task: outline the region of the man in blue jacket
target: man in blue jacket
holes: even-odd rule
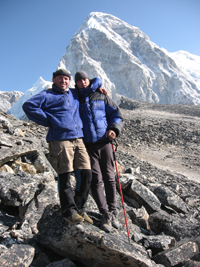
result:
[[[121,112],[118,106],[107,95],[99,93],[96,89],[101,86],[101,81],[97,78],[90,80],[88,74],[83,71],[78,71],[75,75],[75,79],[76,87],[79,91],[80,107],[80,115],[83,123],[84,141],[91,160],[92,175],[91,192],[102,216],[101,223],[101,228],[107,232],[112,232],[112,226],[119,229],[120,225],[117,217],[116,196],[116,185],[114,173],[114,162],[111,141],[119,135],[124,124]],[[104,193],[104,187],[105,189],[105,196]]]
[[[92,178],[90,160],[83,141],[83,125],[79,113],[79,100],[78,91],[75,89],[68,88],[71,78],[71,74],[64,69],[59,69],[53,73],[53,85],[51,89],[45,90],[27,100],[23,105],[23,109],[29,119],[48,128],[46,139],[49,144],[49,160],[56,171],[59,175],[59,193],[62,212],[67,222],[72,223],[79,223],[85,220],[91,223],[94,223],[88,216],[85,211],[84,206],[87,200]],[[70,175],[74,170],[78,172],[80,179],[75,191],[75,196],[73,195],[73,191],[70,182]]]

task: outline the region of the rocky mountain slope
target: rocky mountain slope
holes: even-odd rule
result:
[[[200,182],[198,177],[200,157],[200,106],[164,105],[152,104],[140,101],[131,100],[124,97],[120,105],[125,118],[125,126],[121,136],[117,139],[118,145],[116,154],[125,204],[125,209],[128,221],[129,237],[125,223],[120,194],[118,196],[119,219],[122,225],[119,231],[113,229],[113,233],[106,233],[99,228],[100,215],[90,194],[87,204],[87,212],[94,219],[94,224],[90,225],[85,222],[79,225],[71,226],[64,221],[60,210],[57,189],[56,174],[48,161],[48,146],[45,140],[46,129],[31,122],[20,121],[11,115],[0,113],[0,212],[0,262],[5,266],[71,266],[93,266],[97,267],[104,266],[186,266],[198,266],[200,261]],[[72,186],[76,185],[72,174]],[[115,182],[119,191],[118,181]]]
[[[5,91],[0,91],[0,110],[4,111],[5,112],[11,108],[21,97],[22,95],[23,97],[23,93],[18,91],[7,92]]]

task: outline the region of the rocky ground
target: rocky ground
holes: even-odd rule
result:
[[[136,101],[124,98],[124,99],[121,104],[121,106],[127,109],[122,109],[123,115],[125,119],[125,126],[121,135],[118,139],[118,150],[125,154],[132,155],[142,162],[145,161],[158,168],[176,174],[180,174],[194,181],[200,182],[200,106],[168,105],[161,105],[151,104],[144,102]]]
[[[143,266],[154,267],[158,266],[195,267],[199,266],[200,258],[200,180],[199,176],[200,154],[200,106],[159,105],[127,99],[123,97],[120,105],[125,121],[124,129],[117,141],[116,159],[117,159],[130,234],[129,243],[127,239],[127,232],[120,194],[118,194],[117,206],[119,211],[119,220],[122,226],[119,230],[113,229],[113,233],[106,233],[100,229],[100,215],[91,194],[87,203],[87,211],[94,221],[93,226],[85,223],[72,227],[65,222],[61,213],[57,188],[56,174],[48,160],[48,146],[45,140],[46,129],[31,122],[21,121],[5,113],[0,111],[0,266],[22,266],[41,267],[78,266],[82,267],[119,266]],[[74,176],[71,183],[75,186]]]

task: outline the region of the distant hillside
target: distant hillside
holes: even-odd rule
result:
[[[19,99],[23,94],[22,92],[16,91],[9,92],[5,91],[0,91],[0,109],[5,112],[11,108]]]

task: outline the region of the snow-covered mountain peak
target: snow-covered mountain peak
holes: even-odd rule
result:
[[[125,42],[130,43],[133,36],[135,38],[139,36],[146,39],[146,40],[150,40],[151,39],[138,28],[139,27],[132,26],[129,24],[112,15],[103,13],[101,12],[91,12],[81,26],[74,36],[81,34],[81,32],[86,32],[92,30],[96,30],[105,33],[110,39],[114,37],[114,35],[117,39],[119,43],[120,41],[122,45],[125,45],[124,41]],[[129,38],[126,34],[122,34],[125,33],[123,29],[125,27],[126,29],[130,29],[131,33],[131,39],[129,35]]]
[[[151,39],[138,28],[130,25],[120,19],[108,14],[97,12],[92,12],[86,19],[79,30],[73,37],[60,62],[58,67],[64,67],[69,70],[73,75],[77,70],[84,69],[92,77],[98,77],[102,79],[104,85],[113,99],[116,100],[116,95],[123,95],[127,97],[150,102],[169,104],[200,104],[200,97],[197,92],[198,86],[194,78],[183,70],[172,56],[154,43],[149,40]]]
[[[57,68],[66,68],[72,75],[71,87],[75,86],[73,78],[76,72],[81,69],[87,72],[91,78],[98,77],[102,80],[103,88],[106,88],[110,96],[119,104],[121,95],[130,98],[150,102],[150,103],[200,105],[200,57],[196,56],[184,51],[180,51],[171,53],[152,42],[149,37],[138,28],[127,23],[112,15],[99,12],[91,12],[76,33],[73,36],[68,46],[65,53],[61,58]],[[51,86],[51,82],[46,82],[40,77],[33,87],[26,92],[22,100],[40,91],[45,89],[47,85]],[[17,116],[13,106],[11,112]],[[23,104],[18,101],[15,106]]]
[[[112,15],[98,12],[92,12],[91,15],[95,20],[99,22],[102,26],[109,29],[109,28],[113,31],[117,33],[122,37],[124,36],[126,41],[130,43],[131,39],[127,39],[126,36],[127,31],[128,29],[128,33],[130,29],[132,35],[133,35],[135,39],[138,35],[139,36],[146,39],[146,40],[150,40],[150,38],[137,27],[133,26],[122,20]],[[90,16],[89,14],[88,19]]]
[[[44,84],[46,87],[46,81],[40,76],[39,78],[33,86],[33,89],[35,87],[42,86],[43,88]],[[32,89],[31,88],[31,90],[32,90]]]

